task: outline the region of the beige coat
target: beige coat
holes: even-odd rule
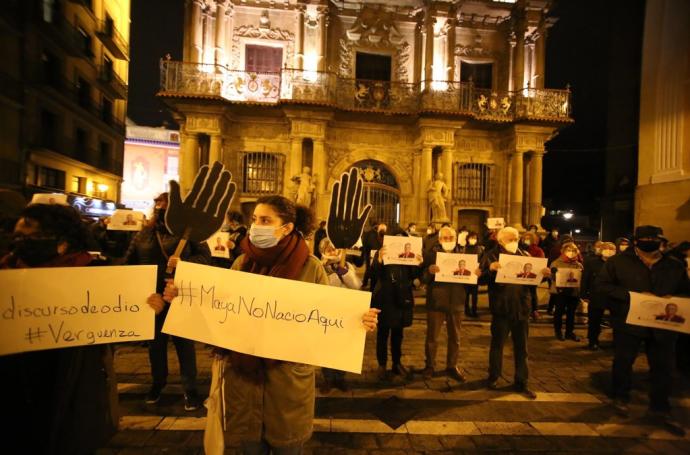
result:
[[[208,409],[206,433],[204,439],[206,454],[223,454],[223,441],[234,443],[241,441],[258,441],[264,438],[271,446],[280,447],[302,444],[312,436],[315,401],[315,383],[314,366],[287,362],[281,362],[266,371],[266,378],[263,384],[258,385],[244,379],[231,368],[228,357],[214,359],[212,370],[212,381],[210,393],[206,405]],[[328,285],[328,278],[320,261],[315,256],[310,256],[303,269],[298,281]],[[233,264],[232,269],[239,270],[244,256],[240,256]]]

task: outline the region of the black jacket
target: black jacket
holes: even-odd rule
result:
[[[500,254],[509,254],[500,244],[491,250],[487,250],[483,256],[480,265],[482,272],[481,282],[488,285],[489,303],[490,310],[493,316],[497,316],[514,320],[528,320],[531,310],[531,303],[530,286],[511,284],[495,283],[497,273],[490,270],[490,264],[498,261]],[[515,255],[526,256],[530,256],[525,252],[518,249]]]
[[[125,256],[124,263],[130,265],[157,265],[157,292],[161,294],[165,286],[165,272],[169,256],[173,254],[179,242],[180,238],[172,235],[166,231],[160,232],[161,245],[159,243],[156,234],[156,229],[152,227],[146,227],[135,236],[132,240]],[[211,255],[206,243],[188,242],[187,243],[181,255],[181,259],[189,262],[193,262],[206,265],[211,264]]]
[[[436,264],[437,252],[445,252],[438,242],[430,248],[432,249],[424,253],[424,261],[422,267],[425,280],[427,284],[426,305],[428,311],[437,311],[449,313],[456,313],[461,312],[464,306],[466,295],[466,289],[464,284],[459,283],[437,282],[434,274],[428,273],[429,266]],[[449,253],[460,253],[461,247],[457,246]]]
[[[413,291],[413,281],[421,275],[421,267],[415,266],[391,265],[384,265],[378,262],[378,251],[374,257],[371,270],[377,278],[375,288],[372,293],[372,307],[380,309],[379,322],[380,326],[395,328],[408,327],[412,325],[414,304]]]
[[[595,285],[596,279],[606,262],[600,255],[590,255],[584,260],[582,278],[580,292],[580,296],[584,299],[589,300],[589,305],[599,308],[606,308],[606,297],[600,293],[595,292]]]
[[[688,279],[685,267],[679,261],[664,256],[649,269],[636,254],[635,249],[632,247],[624,252],[616,255],[606,261],[595,281],[595,291],[607,298],[614,325],[629,332],[642,334],[651,329],[625,324],[630,304],[629,292],[635,292],[639,293],[650,292],[658,296],[678,295],[687,294],[689,289]]]

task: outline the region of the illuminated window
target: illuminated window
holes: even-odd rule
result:
[[[243,192],[251,194],[278,194],[282,192],[282,160],[278,155],[262,152],[244,154],[242,159],[243,171]]]
[[[282,63],[282,47],[276,47],[247,44],[245,48],[245,71],[251,72],[266,73],[272,72],[276,73],[281,71]]]
[[[491,204],[493,201],[494,186],[493,177],[493,165],[476,163],[459,163],[456,165],[455,186],[454,184],[455,193],[454,198],[462,204],[469,205],[478,205]]]

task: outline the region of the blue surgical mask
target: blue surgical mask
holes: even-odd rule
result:
[[[273,247],[278,244],[279,240],[274,234],[277,229],[285,225],[279,227],[269,226],[259,226],[252,224],[249,231],[249,239],[252,244],[259,248],[265,249]]]

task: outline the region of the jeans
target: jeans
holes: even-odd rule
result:
[[[465,306],[465,314],[476,314],[477,310],[478,296],[478,285],[464,285],[466,293]]]
[[[555,309],[553,321],[554,329],[557,334],[561,333],[562,326],[563,322],[562,319],[564,312],[566,316],[566,327],[565,331],[566,335],[573,334],[574,328],[575,314],[579,301],[579,297],[560,294],[554,294],[553,297],[555,301]]]
[[[519,387],[526,387],[528,379],[528,371],[527,360],[528,356],[527,347],[527,341],[529,333],[529,324],[528,320],[516,320],[494,315],[492,319],[491,328],[491,340],[489,366],[489,381],[495,381],[501,376],[502,368],[503,348],[509,334],[512,336],[514,354],[515,370],[515,385]]]
[[[403,336],[403,327],[392,328],[379,325],[377,330],[376,353],[379,366],[385,367],[387,363],[387,347],[389,335],[390,335],[391,354],[392,356],[393,365],[399,365],[401,361],[401,352]]]
[[[295,446],[283,447],[271,447],[265,439],[260,441],[242,442],[241,445],[243,455],[267,455],[271,454],[276,455],[301,455],[303,452],[303,444]]]
[[[460,312],[448,313],[436,311],[427,311],[427,328],[425,345],[426,363],[426,367],[434,368],[438,344],[437,340],[444,321],[446,321],[448,346],[447,353],[446,368],[451,369],[456,367],[458,362],[460,343],[460,330],[462,318]]]
[[[623,329],[614,329],[614,356],[612,374],[612,388],[614,398],[629,402],[632,383],[632,368],[639,351],[640,345],[644,342],[648,362],[650,370],[650,383],[649,398],[651,410],[666,412],[670,411],[670,405],[669,398],[671,391],[673,380],[672,376],[675,362],[675,346],[677,338],[677,333],[659,330],[647,329],[645,335],[630,334]]]
[[[167,310],[155,316],[155,338],[149,342],[149,356],[153,380],[153,386],[161,388],[165,386],[167,382],[168,370],[167,349],[169,336],[171,337],[176,350],[180,367],[181,382],[185,393],[196,393],[196,378],[197,374],[196,363],[196,357],[194,341],[162,333],[162,328]]]

